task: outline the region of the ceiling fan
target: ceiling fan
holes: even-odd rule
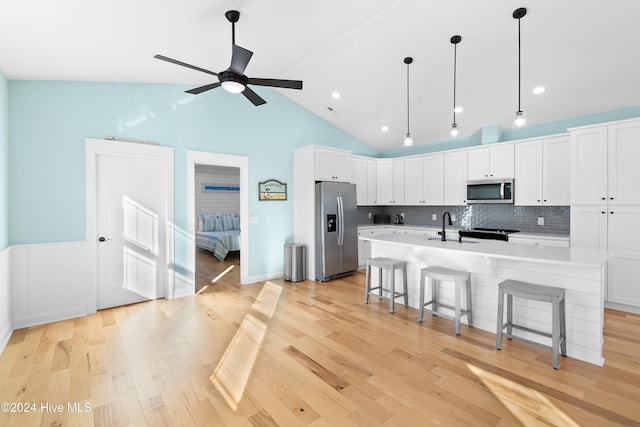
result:
[[[218,73],[158,54],[153,57],[155,58],[212,75],[217,76],[220,81],[185,91],[188,93],[198,94],[221,86],[228,91],[232,93],[241,93],[256,106],[258,106],[266,103],[266,101],[246,85],[266,86],[293,89],[302,89],[303,82],[298,80],[289,80],[258,78],[250,78],[243,74],[253,54],[254,53],[235,44],[235,23],[239,21],[240,12],[235,10],[225,12],[225,16],[232,25],[232,55],[230,67]]]

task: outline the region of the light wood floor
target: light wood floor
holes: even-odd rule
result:
[[[494,334],[463,326],[461,337],[454,336],[452,321],[426,315],[424,324],[417,324],[417,312],[397,304],[395,316],[388,313],[388,304],[373,298],[368,305],[363,305],[363,274],[322,284],[308,281],[292,283],[279,280],[247,286],[238,285],[239,270],[236,266],[216,283],[210,283],[198,295],[171,301],[161,300],[101,311],[91,316],[15,331],[0,359],[0,402],[35,403],[34,413],[0,413],[0,426],[144,426],[217,425],[348,426],[577,425],[581,426],[640,425],[640,317],[612,311],[605,313],[605,367],[601,368],[569,358],[561,359],[561,371],[552,370],[550,350],[521,342],[507,341],[500,352],[494,349]],[[46,403],[64,405],[63,412],[46,411]],[[78,403],[87,413],[69,412],[68,404]],[[212,278],[221,271],[219,265],[212,269]]]

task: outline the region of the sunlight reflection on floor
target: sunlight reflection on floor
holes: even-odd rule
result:
[[[523,425],[554,425],[573,426],[578,427],[579,425],[570,418],[543,395],[537,391],[515,382],[495,374],[489,372],[473,365],[467,364],[468,368],[474,373],[493,394]]]
[[[247,314],[210,378],[211,382],[222,395],[232,410],[236,410],[242,397],[263,340],[267,332],[268,325],[251,313]],[[282,287],[272,282],[266,282],[252,306],[251,310],[268,318],[273,316],[282,291]]]

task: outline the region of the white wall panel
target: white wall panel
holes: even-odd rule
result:
[[[10,337],[12,331],[10,297],[10,261],[9,263],[11,248],[7,248],[0,252],[0,353],[4,349]]]
[[[95,278],[91,277],[90,270],[91,262],[86,242],[15,246],[11,248],[10,273],[11,315],[14,328],[18,328],[51,322],[86,315],[90,288],[95,286]]]

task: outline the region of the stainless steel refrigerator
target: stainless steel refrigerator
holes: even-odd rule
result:
[[[315,253],[315,262],[316,280],[325,281],[356,272],[358,267],[357,207],[356,202],[356,184],[329,182],[318,182],[315,187],[316,248]]]

